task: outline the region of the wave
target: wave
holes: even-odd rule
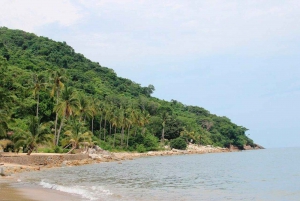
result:
[[[105,196],[113,195],[110,191],[110,190],[105,189],[101,186],[65,186],[54,184],[49,183],[43,180],[38,184],[44,188],[52,189],[64,192],[81,196],[83,198],[94,201],[95,200],[99,200],[97,199],[102,198]]]

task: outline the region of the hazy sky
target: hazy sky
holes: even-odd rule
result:
[[[219,116],[226,116],[236,123],[249,129],[248,133],[254,141],[266,147],[281,147],[300,146],[300,6],[300,0],[197,0],[139,0],[30,0],[1,0],[0,5],[0,26],[28,31],[60,41],[65,41],[78,52],[83,54],[88,58],[114,70],[119,76],[128,78],[145,86],[152,83],[156,89],[153,95],[159,98],[167,100],[175,99],[185,104],[200,106]]]

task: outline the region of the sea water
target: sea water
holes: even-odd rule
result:
[[[133,200],[146,201],[167,200],[165,201],[213,200],[247,200],[300,201],[300,148],[281,148],[279,149],[270,149],[238,152],[188,155],[171,156],[149,157],[141,158],[127,161],[104,163],[75,167],[68,167],[21,174],[20,184],[25,185],[36,185],[47,188],[65,192],[79,196],[84,201],[89,200],[126,201]]]

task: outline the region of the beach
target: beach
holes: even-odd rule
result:
[[[63,156],[60,154],[51,154],[35,153],[31,156],[27,156],[24,154],[20,154],[17,156],[13,153],[3,153],[2,159],[0,167],[6,176],[0,177],[0,200],[3,201],[7,200],[11,201],[15,200],[26,201],[35,201],[33,200],[42,201],[65,200],[75,201],[80,200],[80,197],[71,195],[67,193],[51,189],[47,189],[40,187],[23,187],[18,184],[18,175],[24,172],[38,171],[49,170],[55,168],[78,166],[97,163],[114,162],[121,164],[123,160],[131,160],[142,157],[162,156],[166,156],[190,154],[198,154],[213,153],[230,152],[230,150],[223,148],[216,148],[209,146],[202,146],[190,145],[187,150],[174,150],[176,149],[165,151],[154,151],[143,153],[136,153],[126,152],[112,153],[105,151],[98,152],[90,151],[90,153],[84,154],[88,157],[80,160],[56,161],[52,158]],[[3,160],[23,158],[18,162],[24,163],[26,157],[29,158],[39,157],[39,160],[43,159],[49,161],[49,157],[53,160],[46,164],[36,164],[42,162],[38,162],[35,164],[26,164],[6,163],[2,162]],[[76,159],[75,154],[73,157]]]
[[[34,187],[30,188],[26,187],[17,187],[13,184],[17,182],[16,178],[12,177],[11,178],[1,179],[0,182],[0,201],[45,201],[62,200],[75,201],[79,201],[80,199],[81,198],[66,193],[54,190],[41,188],[42,187]]]

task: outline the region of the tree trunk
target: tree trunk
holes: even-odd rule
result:
[[[121,146],[123,146],[124,134],[124,126],[122,126],[121,131]]]
[[[64,115],[61,120],[60,126],[57,134],[56,145],[57,147],[59,139],[61,131],[63,124],[64,118],[65,120],[65,115]]]
[[[27,155],[31,155],[31,154],[33,150],[33,149],[30,148],[27,154]]]
[[[113,147],[115,147],[115,143],[116,131],[116,125],[115,127],[115,131],[114,136]]]
[[[57,132],[57,124],[58,118],[58,114],[56,111],[55,125],[55,133],[54,140],[53,144],[55,145],[56,144]],[[56,93],[56,97],[57,101],[56,99],[56,105],[58,105],[58,98],[59,94],[57,90]]]
[[[136,137],[137,130],[137,126],[135,129],[135,135]]]
[[[126,146],[128,149],[128,144],[130,132],[130,125],[128,128],[127,138],[127,142]]]
[[[106,119],[105,117],[104,128],[104,141],[106,141],[106,138],[105,140],[106,136]]]
[[[76,148],[76,147],[77,146],[73,147],[66,153],[69,154]]]
[[[55,125],[55,132],[54,136],[55,134],[53,144],[56,145],[57,131],[57,124],[58,118],[58,114],[56,111]]]
[[[110,122],[110,128],[109,132],[110,136],[112,133],[111,132],[112,128],[112,124]]]
[[[37,105],[36,112],[36,116],[38,119],[39,109],[39,93],[37,93]]]
[[[163,126],[162,133],[162,139],[161,139],[163,143],[164,141],[164,128]]]
[[[92,117],[92,132],[93,134],[94,126],[94,117]]]
[[[101,141],[101,134],[102,120],[102,115],[100,118],[99,126],[100,124],[99,133],[99,138]]]

